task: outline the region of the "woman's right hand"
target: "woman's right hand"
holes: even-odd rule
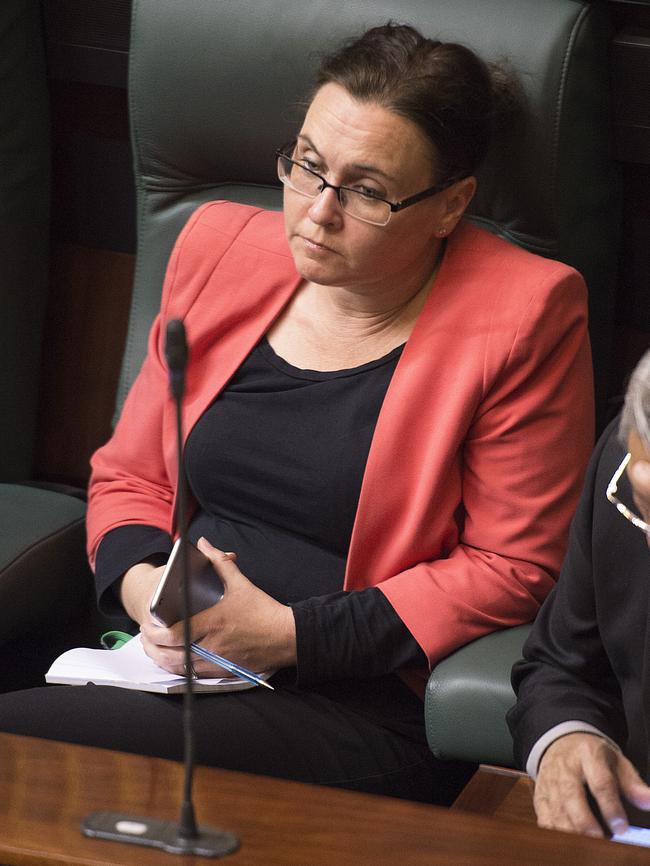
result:
[[[177,624],[169,628],[162,625],[150,614],[151,601],[166,566],[157,567],[146,563],[135,564],[125,573],[122,581],[120,593],[123,606],[130,617],[140,625],[142,643],[146,654],[160,667],[176,675],[182,674],[185,669],[185,657],[182,631]],[[194,669],[203,676],[229,676],[228,672],[219,668],[208,662],[203,662],[194,657]]]
[[[147,563],[138,563],[126,571],[121,582],[120,594],[122,603],[129,617],[140,625],[153,622],[150,612],[150,606],[151,600],[164,570],[164,566],[157,567]]]

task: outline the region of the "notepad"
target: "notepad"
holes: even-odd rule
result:
[[[185,677],[172,674],[156,665],[145,653],[141,639],[139,634],[116,650],[77,648],[66,651],[55,660],[45,676],[46,682],[54,684],[111,686],[136,690],[166,694],[183,693],[186,689]],[[225,692],[242,690],[255,687],[249,682],[237,677],[201,678],[193,680],[193,692]]]

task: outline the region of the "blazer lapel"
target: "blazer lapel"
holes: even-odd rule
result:
[[[483,279],[464,241],[471,228],[461,227],[450,241],[425,305],[400,358],[380,411],[366,466],[347,562],[345,589],[372,585],[423,560],[444,556],[455,542],[454,531],[442,523],[439,515],[453,513],[460,498],[460,448],[482,395],[483,365],[488,327],[484,318],[489,304],[480,304]]]

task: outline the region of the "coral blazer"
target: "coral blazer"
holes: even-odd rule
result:
[[[378,585],[433,664],[464,643],[499,628],[532,620],[557,577],[593,439],[592,385],[585,285],[578,273],[565,265],[530,254],[468,223],[453,232],[429,296],[402,354],[384,400],[370,448],[350,544],[344,586],[348,591]],[[93,456],[88,517],[88,542],[91,561],[105,533],[125,524],[148,524],[172,532],[177,470],[174,408],[170,398],[164,354],[165,322],[176,317],[184,320],[191,349],[184,407],[184,433],[190,430],[270,326],[301,283],[284,236],[282,214],[225,202],[211,202],[197,209],[184,228],[171,255],[164,286],[161,311],[151,330],[148,353],[111,440]]]

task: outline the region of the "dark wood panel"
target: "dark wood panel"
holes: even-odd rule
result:
[[[72,81],[92,82],[96,84],[126,87],[128,68],[128,52],[130,36],[131,0],[42,0],[47,55],[50,77]]]
[[[127,94],[124,89],[67,81],[50,81],[50,92],[52,123],[52,156],[53,180],[51,224],[53,237],[56,241],[133,253],[136,245],[135,228],[136,201],[129,131]]]
[[[124,350],[135,258],[131,255],[73,245],[57,245],[52,253],[50,276],[50,301],[46,322],[42,376],[42,390],[36,461],[38,478],[85,485],[89,473],[88,460],[92,452],[110,436],[121,358]]]
[[[238,866],[406,866],[463,866],[476,863],[485,866],[556,866],[561,863],[576,866],[630,866],[649,863],[647,850],[590,838],[538,829],[528,822],[503,820],[399,800],[208,768],[198,768],[194,787],[198,821],[235,832],[242,844],[239,850],[222,862]],[[0,857],[3,864],[77,864],[81,866],[141,866],[166,863],[199,864],[207,860],[186,855],[175,859],[151,849],[86,838],[78,831],[81,818],[96,810],[114,810],[176,821],[183,770],[178,763],[109,751],[0,734]]]
[[[532,797],[533,789],[533,782],[525,773],[494,766],[481,765],[454,803],[452,809],[520,822],[536,823]]]
[[[101,86],[83,82],[50,80],[49,86],[55,136],[65,137],[77,132],[110,139],[129,140],[128,99],[126,90],[118,87]]]

